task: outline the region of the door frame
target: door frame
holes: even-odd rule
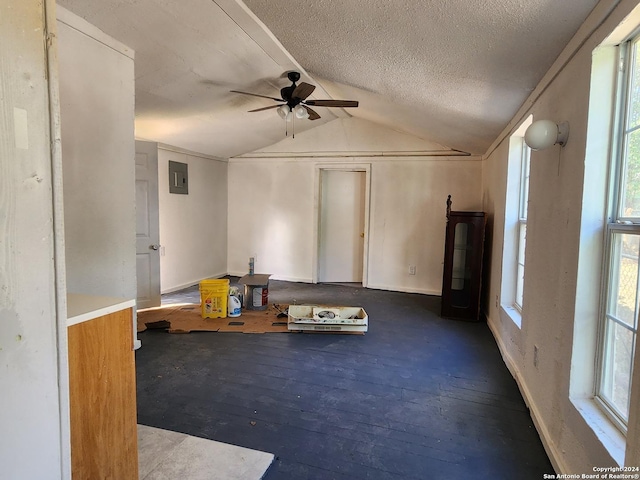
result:
[[[150,282],[152,287],[157,285],[157,290],[152,288],[151,297],[143,299],[140,296],[140,279],[136,278],[136,295],[137,309],[161,306],[161,268],[160,253],[159,204],[159,181],[158,168],[159,162],[158,143],[135,139],[135,179],[137,196],[137,183],[140,179],[138,171],[138,154],[146,154],[152,164],[145,167],[145,172],[153,177],[152,181],[148,181],[149,189],[147,193],[147,207],[149,234],[150,240],[157,248],[151,250],[151,245],[144,247],[144,252],[148,254],[150,261],[149,266]],[[139,238],[136,223],[136,269],[139,253]],[[157,243],[153,240],[157,233]],[[136,209],[140,208],[136,203]]]
[[[367,287],[368,283],[369,232],[370,193],[371,177],[371,164],[364,163],[342,164],[331,164],[317,164],[315,167],[314,190],[314,203],[313,248],[312,271],[312,283],[317,284],[319,280],[320,242],[321,209],[322,187],[322,172],[325,170],[333,170],[349,172],[365,172],[364,224],[363,261],[362,283],[363,287]]]

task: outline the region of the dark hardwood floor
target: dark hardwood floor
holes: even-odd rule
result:
[[[503,362],[487,324],[445,320],[438,317],[440,297],[373,290],[341,285],[315,285],[270,281],[269,301],[273,303],[314,303],[362,306],[369,314],[370,324],[367,335],[305,334],[274,333],[268,334],[212,333],[169,334],[162,331],[146,331],[138,334],[143,346],[136,352],[139,423],[273,453],[277,458],[265,477],[269,480],[284,479],[502,479],[536,480],[553,471],[516,384]],[[163,303],[200,300],[197,287],[163,297]]]

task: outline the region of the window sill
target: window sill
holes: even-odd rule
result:
[[[623,466],[624,462],[626,445],[626,438],[614,424],[598,406],[593,398],[570,398],[571,401],[589,427],[594,433],[600,442],[619,466]]]
[[[522,317],[520,311],[513,306],[509,305],[501,304],[500,309],[500,315],[502,319],[507,318],[511,320],[519,329],[521,329]]]

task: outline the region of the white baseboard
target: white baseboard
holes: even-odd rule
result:
[[[368,284],[365,288],[380,290],[405,293],[414,293],[439,296],[441,295],[441,291],[437,291],[425,289],[412,288],[383,285],[376,285]],[[303,278],[301,277],[297,277],[274,275],[269,278],[272,280],[277,280],[304,283],[315,283],[312,278],[308,277]],[[247,274],[245,272],[241,273],[235,272],[231,272],[227,275],[241,277]]]
[[[277,275],[270,278],[277,280],[293,282],[300,283],[313,283],[312,279],[310,278],[291,277],[287,276],[279,276]]]
[[[226,273],[216,273],[218,274],[213,274],[205,277],[196,279],[187,283],[170,287],[161,291],[161,294],[165,294],[170,293],[177,291],[199,284],[200,281],[209,278],[219,278],[223,277],[227,275]]]
[[[368,284],[366,288],[381,290],[397,292],[406,293],[416,293],[429,295],[440,296],[442,291],[437,291],[425,289],[405,287],[382,285]]]
[[[541,439],[544,449],[549,457],[554,469],[557,474],[568,472],[567,467],[557,447],[551,438],[549,431],[535,403],[515,361],[509,353],[503,341],[491,319],[487,315],[487,323],[491,332],[495,339],[504,362],[510,372],[514,378],[529,410],[535,427]]]
[[[416,293],[437,296],[441,296],[441,291],[417,288],[403,287],[387,285],[382,285],[368,284],[365,288],[404,293]],[[272,280],[277,280],[301,283],[315,283],[311,277],[297,277],[282,275],[273,275],[269,278]],[[248,272],[231,271],[227,273],[222,273],[210,276],[205,278],[218,278],[226,276],[241,277],[247,274]],[[169,293],[197,284],[201,279],[197,280],[181,286],[177,286],[163,291],[162,293]]]
[[[227,275],[235,277],[241,277],[247,274],[248,272],[244,271],[246,272],[228,272],[228,274]]]
[[[305,278],[285,276],[276,275],[272,275],[269,280],[277,280],[294,282],[301,283],[313,283],[311,278]],[[228,275],[233,276],[241,277],[247,274],[249,272],[229,272]]]

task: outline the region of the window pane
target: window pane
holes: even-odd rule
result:
[[[519,230],[518,253],[518,257],[517,262],[524,266],[525,262],[525,258],[526,236],[526,232],[527,224],[521,222],[519,225]]]
[[[638,42],[635,42],[633,46],[632,63],[632,75],[630,80],[629,89],[630,96],[629,101],[629,113],[628,128],[632,128],[640,124],[640,76],[637,71],[637,67],[640,63],[640,50],[638,47]]]
[[[452,277],[451,290],[464,290],[464,275],[466,255],[464,250],[456,248],[454,250],[452,264]]]
[[[623,203],[623,210],[619,213],[624,217],[640,217],[640,130],[636,130],[626,137],[626,166],[624,174],[622,187],[624,192]]]
[[[525,266],[526,229],[527,225],[525,222],[520,222],[518,228],[518,245],[517,266],[516,289],[515,302],[516,306],[522,309]]]
[[[529,189],[530,165],[530,155],[531,149],[525,145],[523,141],[522,160],[522,167],[521,188],[519,212],[519,218],[522,220],[526,220],[527,216]]]
[[[608,320],[606,331],[606,339],[603,363],[603,381],[600,394],[626,420],[628,419],[628,406],[630,389],[631,369],[631,361],[633,350],[633,332],[614,322]]]
[[[634,328],[637,315],[636,311],[638,280],[638,257],[640,242],[640,236],[629,234],[614,234],[611,257],[610,284],[609,289],[607,313]]]
[[[518,264],[517,273],[516,295],[515,302],[516,306],[522,310],[523,298],[524,271],[524,266]]]
[[[469,225],[466,223],[457,223],[454,232],[454,248],[452,264],[452,277],[451,290],[463,290],[465,286],[465,274],[467,267],[466,263],[467,259],[468,244],[468,229]]]

